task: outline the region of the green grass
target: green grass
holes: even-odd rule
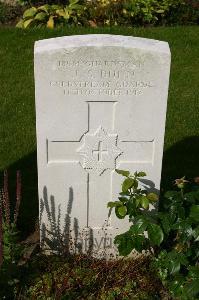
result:
[[[21,30],[13,28],[0,28],[0,57],[1,61],[0,74],[0,102],[1,100],[0,117],[1,122],[0,129],[0,170],[8,168],[11,175],[11,190],[15,189],[14,182],[14,174],[17,169],[22,170],[23,196],[24,200],[22,204],[21,220],[20,225],[28,231],[32,228],[32,221],[37,217],[37,177],[36,154],[35,114],[34,99],[33,56],[33,51],[34,41],[41,39],[59,36],[75,34],[102,33],[129,35],[157,39],[167,41],[171,48],[172,58],[167,117],[163,164],[162,177],[162,188],[167,187],[172,180],[178,177],[185,175],[189,177],[199,176],[199,99],[198,95],[199,43],[199,27],[193,27],[129,28],[101,28],[97,29],[87,28],[76,28],[55,30],[51,31],[47,30]]]

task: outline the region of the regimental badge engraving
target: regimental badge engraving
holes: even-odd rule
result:
[[[84,135],[83,140],[83,145],[76,151],[80,153],[82,160],[81,164],[84,169],[88,171],[92,171],[100,175],[104,173],[108,169],[115,169],[116,165],[116,160],[123,152],[118,148],[117,144],[118,136],[117,134],[112,134],[108,133],[105,129],[100,126],[94,134],[88,133]]]

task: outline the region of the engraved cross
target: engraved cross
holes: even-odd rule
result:
[[[103,149],[103,143],[104,142],[100,141],[99,140],[97,150],[93,150],[92,153],[93,151],[93,155],[97,155],[97,159],[98,161],[102,161],[103,159],[103,155],[106,154],[107,156],[108,152],[107,149]]]

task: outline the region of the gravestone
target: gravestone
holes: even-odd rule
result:
[[[119,220],[113,215],[108,219],[107,202],[116,200],[121,187],[121,177],[114,171],[116,168],[134,171],[145,171],[148,177],[141,184],[150,190],[159,190],[160,183],[164,136],[167,100],[170,65],[170,51],[167,43],[155,40],[123,36],[98,34],[94,35],[70,36],[37,41],[35,45],[35,73],[38,173],[40,208],[41,240],[42,247],[51,251],[65,251],[89,253],[98,257],[118,254],[113,244],[114,236],[125,231],[128,227],[128,220]]]

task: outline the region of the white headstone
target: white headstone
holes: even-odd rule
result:
[[[136,171],[145,171],[149,177],[142,183],[150,188],[159,190],[161,173],[170,64],[170,51],[167,43],[155,40],[123,36],[98,34],[94,35],[70,36],[37,41],[35,45],[35,71],[38,167],[41,229],[41,242],[43,247],[58,251],[64,250],[75,252],[80,251],[99,256],[115,253],[113,242],[115,235],[125,231],[128,227],[128,220],[119,220],[113,215],[108,219],[107,202],[116,200],[121,187],[121,177],[115,172],[115,168]]]

